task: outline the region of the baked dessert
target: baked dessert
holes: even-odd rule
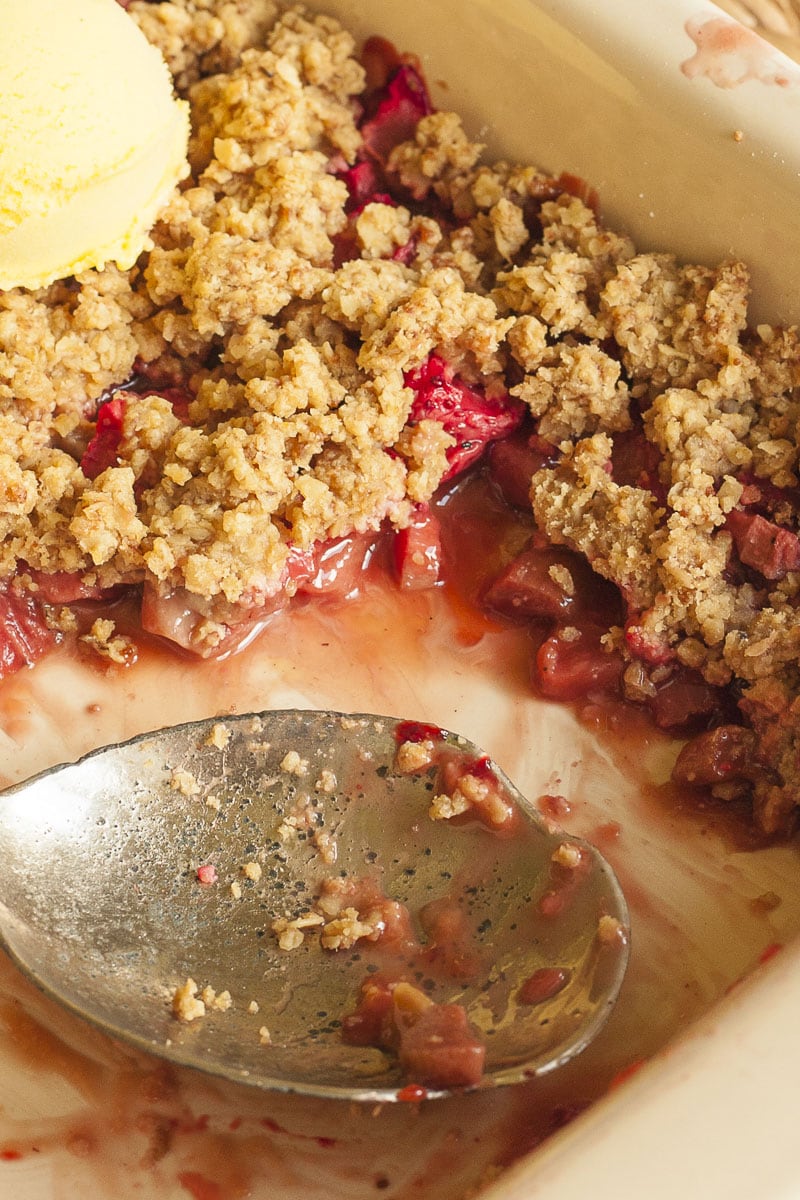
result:
[[[377,38],[360,49],[335,21],[295,7],[280,12],[262,0],[134,0],[127,10],[161,52],[192,111],[191,174],[162,211],[148,250],[131,270],[97,269],[37,291],[0,292],[0,504],[3,633],[0,660],[4,673],[31,664],[59,640],[72,640],[120,666],[134,658],[138,639],[155,635],[188,652],[212,657],[234,651],[299,595],[320,595],[385,556],[403,589],[438,585],[452,569],[439,539],[440,517],[471,473],[480,472],[512,511],[517,534],[498,545],[476,590],[491,612],[532,626],[532,686],[553,699],[612,696],[649,710],[658,725],[689,741],[675,763],[677,781],[751,804],[756,824],[769,835],[792,829],[798,804],[798,647],[797,424],[798,347],[796,330],[747,325],[748,272],[744,264],[682,265],[669,255],[648,253],[602,225],[590,186],[528,165],[489,161],[453,112],[435,112],[417,64]]]

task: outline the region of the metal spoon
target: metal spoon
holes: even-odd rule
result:
[[[166,1059],[264,1088],[369,1101],[404,1099],[416,1080],[390,1050],[346,1044],[341,1019],[356,1008],[362,984],[376,974],[410,983],[415,997],[462,1006],[486,1050],[482,1086],[517,1082],[551,1070],[584,1048],[609,1016],[625,972],[628,949],[627,907],[611,868],[593,847],[552,827],[478,748],[457,735],[384,717],[290,710],[210,719],[150,733],[45,772],[0,794],[0,938],[16,963],[44,992],[111,1034]],[[367,888],[407,907],[415,941],[387,946],[378,923],[350,948],[324,949],[320,937],[332,915],[320,912],[319,894],[340,887],[352,902],[366,878]],[[496,804],[447,819],[441,811],[467,803],[452,781],[466,774],[485,783]],[[175,992],[186,999],[186,1016],[202,995],[206,1013],[188,1022],[176,1015]],[[434,1097],[450,1090],[435,1081],[411,1094]]]

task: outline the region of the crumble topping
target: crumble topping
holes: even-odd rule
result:
[[[352,37],[331,18],[251,0],[134,0],[128,11],[162,52],[192,109],[191,176],[167,204],[153,233],[154,246],[128,274],[111,267],[33,291],[0,292],[0,578],[8,593],[41,598],[53,637],[71,628],[69,603],[121,585],[143,586],[148,627],[160,631],[174,602],[196,614],[185,644],[201,653],[216,653],[236,624],[292,595],[317,546],[355,532],[407,528],[449,473],[457,439],[434,414],[418,411],[418,373],[435,361],[488,400],[518,402],[552,452],[531,476],[530,501],[538,525],[551,541],[581,552],[625,599],[626,625],[603,634],[603,645],[625,655],[623,694],[646,699],[664,663],[679,663],[717,687],[735,681],[765,769],[748,783],[763,828],[780,829],[800,801],[797,512],[800,357],[797,329],[747,325],[749,277],[743,263],[681,264],[672,255],[643,251],[599,222],[590,190],[568,176],[557,180],[531,165],[489,160],[452,112],[423,112],[379,164],[401,199],[371,190],[361,205],[350,174],[377,157],[364,107],[366,79]],[[121,664],[131,657],[125,639],[101,619],[82,637],[99,655]],[[629,438],[640,451],[637,472],[619,475],[617,457]],[[72,579],[73,595],[49,602],[40,581]],[[551,580],[570,596],[571,572],[559,567]]]
[[[137,658],[137,649],[132,639],[125,635],[117,633],[115,624],[112,620],[104,618],[97,618],[93,623],[88,634],[81,635],[80,641],[91,648],[94,653],[111,664],[126,666],[130,665]]]

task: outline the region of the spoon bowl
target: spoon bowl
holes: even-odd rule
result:
[[[430,1004],[461,1007],[486,1059],[477,1087],[514,1083],[551,1070],[583,1049],[600,1029],[616,1000],[628,957],[628,913],[618,883],[599,851],[548,823],[480,749],[457,734],[388,717],[289,710],[210,719],[149,733],[45,772],[0,794],[0,940],[24,973],[59,1002],[111,1034],[168,1060],[263,1088],[363,1101],[406,1099],[409,1083],[430,1099],[452,1090],[451,1077],[424,1076],[389,1040],[353,1045],[353,1014],[378,980],[391,995],[406,994],[406,1023]]]

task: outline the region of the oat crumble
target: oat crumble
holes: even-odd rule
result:
[[[230,730],[222,723],[214,723],[211,728],[207,736],[205,744],[208,746],[223,750],[228,746],[231,736]]]
[[[227,1012],[234,1004],[228,989],[218,992],[208,984],[201,989],[192,977],[187,977],[184,983],[175,988],[170,998],[171,1007],[175,1018],[185,1024],[202,1018],[212,1011]]]
[[[552,542],[574,548],[621,591],[627,610],[626,627],[605,636],[626,659],[623,692],[637,702],[649,698],[663,663],[680,663],[717,687],[735,681],[762,771],[748,780],[757,821],[768,831],[784,827],[800,801],[800,636],[796,490],[800,484],[800,347],[796,328],[747,327],[749,277],[744,264],[694,265],[644,250],[601,224],[586,191],[528,165],[490,161],[453,112],[425,112],[380,166],[406,202],[374,195],[354,206],[347,175],[367,161],[361,103],[366,78],[352,37],[329,17],[255,0],[134,0],[128,11],[162,52],[192,110],[191,177],[169,201],[153,233],[154,247],[126,274],[111,266],[35,291],[0,292],[0,569],[8,594],[40,603],[53,637],[75,625],[69,603],[47,599],[47,580],[72,580],[74,600],[101,596],[119,585],[143,588],[145,625],[160,631],[173,603],[193,613],[185,643],[200,653],[216,653],[237,623],[291,595],[317,544],[354,532],[405,527],[446,477],[455,440],[435,417],[414,415],[413,376],[434,359],[488,397],[519,401],[554,454],[531,478],[530,501],[537,524]],[[111,663],[129,662],[130,644],[101,618],[82,637]],[[634,479],[615,478],[614,455],[631,436],[640,438],[642,469]],[[196,796],[191,779],[176,771],[171,786]],[[568,593],[573,581],[562,569],[552,579]]]
[[[169,782],[172,789],[189,798],[195,797],[200,795],[202,790],[200,785],[193,773],[181,768],[174,768],[171,773]]]

